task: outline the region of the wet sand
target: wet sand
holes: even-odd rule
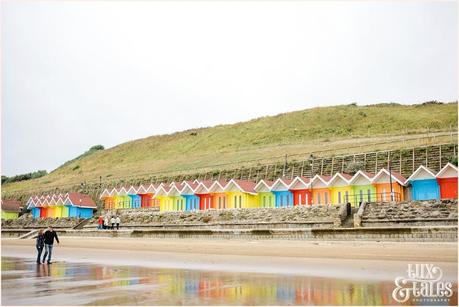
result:
[[[161,268],[173,268],[220,271],[267,273],[372,280],[392,280],[396,277],[406,275],[407,263],[434,263],[441,267],[446,279],[457,281],[457,243],[371,242],[320,242],[260,240],[254,241],[219,240],[155,239],[97,238],[62,237],[62,243],[54,248],[53,254],[54,261],[98,263],[114,265],[132,265]],[[2,256],[33,258],[35,254],[34,240],[2,239]]]

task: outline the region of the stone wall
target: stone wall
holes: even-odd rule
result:
[[[47,226],[51,226],[55,228],[73,228],[84,219],[76,218],[53,218],[33,219],[30,215],[24,215],[17,219],[13,220],[2,220],[1,225],[3,229],[31,229],[46,228]]]
[[[179,229],[133,230],[129,230],[125,229],[117,231],[89,230],[68,230],[59,232],[60,236],[104,237],[146,238],[163,239],[203,239],[218,240],[222,239],[247,240],[293,240],[316,241],[384,241],[407,242],[457,242],[457,226],[441,226],[437,227],[379,227],[357,228],[324,228],[282,229],[260,230],[252,229],[214,230],[206,229],[184,230]]]
[[[363,227],[392,226],[410,225],[411,226],[446,225],[457,225],[458,217],[458,203],[457,199],[448,199],[450,200],[414,201],[395,203],[369,203],[365,205],[365,209],[362,216],[361,224]]]
[[[307,224],[311,227],[320,227],[320,225],[332,226],[334,221],[338,216],[340,206],[325,206],[317,205],[315,206],[299,206],[291,208],[250,208],[218,210],[214,210],[183,212],[161,212],[130,210],[117,210],[121,220],[122,227],[185,227],[189,230],[191,226],[196,226],[208,228],[257,228],[256,225],[263,225],[274,228],[287,227],[290,225],[303,226]],[[84,228],[95,228],[97,225],[97,219],[95,216]]]

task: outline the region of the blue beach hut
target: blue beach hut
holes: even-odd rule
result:
[[[275,206],[276,208],[283,207],[293,207],[293,194],[289,189],[292,180],[285,179],[281,178],[278,178],[271,187],[270,189],[273,194],[274,194],[275,198]]]
[[[130,202],[131,204],[131,208],[136,209],[141,207],[141,196],[137,194],[138,192],[138,188],[136,188],[133,186],[132,186],[128,189],[127,193],[131,200]]]
[[[436,179],[436,175],[429,169],[425,166],[421,165],[407,180],[411,186],[411,194],[412,200],[425,200],[440,199],[440,191],[438,183]]]
[[[191,181],[184,181],[182,184],[183,187],[181,191],[180,190],[181,195],[185,198],[185,209],[186,211],[190,211],[199,210],[200,198],[194,193],[199,184]]]

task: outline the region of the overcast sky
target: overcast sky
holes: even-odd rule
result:
[[[198,127],[242,121],[257,117],[318,106],[352,103],[367,104],[382,102],[416,103],[431,100],[453,101],[457,99],[457,11],[455,2],[343,2],[259,1],[241,2],[219,1],[126,2],[118,1],[54,1],[2,2],[2,174],[11,175],[42,169],[50,171],[96,144],[109,147],[134,139]]]

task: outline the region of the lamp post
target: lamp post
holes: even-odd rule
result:
[[[390,154],[389,152],[388,166],[389,170],[389,174],[390,190],[390,201],[392,202],[394,201],[393,192],[392,180],[391,165]]]
[[[310,183],[311,199],[311,205],[315,204],[314,203],[313,192],[313,181],[312,179],[314,178],[313,169],[313,159],[314,161],[312,154],[311,154],[308,159],[309,162],[311,166],[311,174]]]

